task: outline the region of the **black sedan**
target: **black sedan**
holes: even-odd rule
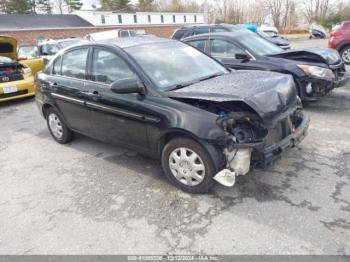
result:
[[[108,142],[126,146],[149,156],[160,158],[164,172],[170,181],[185,191],[196,193],[208,192],[215,180],[224,185],[233,186],[236,175],[244,175],[252,169],[262,168],[281,156],[282,151],[299,143],[306,134],[310,119],[302,112],[300,100],[297,96],[291,76],[269,72],[249,71],[231,72],[215,60],[192,47],[178,41],[153,37],[135,37],[135,38],[83,44],[69,48],[56,55],[48,65],[43,73],[38,74],[36,80],[37,87],[36,100],[40,111],[45,118],[52,137],[59,143],[67,143],[72,139],[75,132]]]
[[[251,70],[262,70],[278,72],[292,75],[296,83],[299,95],[302,100],[316,100],[330,92],[333,88],[345,85],[349,81],[350,77],[337,51],[326,48],[312,48],[301,50],[294,50],[286,51],[275,45],[254,34],[238,32],[240,33],[223,33],[205,34],[189,37],[181,40],[197,48],[220,61],[227,66],[234,69]]]

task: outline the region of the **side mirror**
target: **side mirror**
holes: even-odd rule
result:
[[[240,60],[242,60],[242,62],[245,62],[250,60],[250,56],[248,54],[244,53],[237,53],[239,54],[235,54],[235,59]]]
[[[121,94],[138,93],[143,95],[145,94],[145,90],[144,86],[140,85],[140,84],[137,78],[126,78],[124,79],[118,80],[112,83],[111,86],[111,91],[115,92],[113,93]]]

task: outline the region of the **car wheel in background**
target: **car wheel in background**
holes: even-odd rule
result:
[[[350,45],[346,46],[340,51],[340,53],[341,57],[344,63],[346,64],[350,64]]]
[[[66,125],[62,119],[62,118],[58,112],[53,108],[49,108],[46,113],[46,117],[48,128],[53,138],[59,143],[63,144],[67,143],[71,141],[73,137],[73,134]]]
[[[165,174],[172,183],[183,190],[190,193],[207,193],[213,185],[214,183],[213,177],[215,173],[215,168],[211,158],[205,149],[198,143],[192,139],[182,137],[181,137],[170,140],[165,146],[162,153],[162,166]]]

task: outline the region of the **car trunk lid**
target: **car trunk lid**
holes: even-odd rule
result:
[[[17,41],[15,38],[11,37],[4,36],[0,36],[0,56],[4,56],[12,59],[16,61],[18,57],[17,56]]]

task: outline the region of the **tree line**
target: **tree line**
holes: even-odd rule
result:
[[[82,4],[81,0],[0,0],[0,12],[10,14],[44,14],[61,13],[61,14],[65,13],[69,13],[75,10],[79,10],[81,8]]]
[[[328,28],[335,24],[345,20],[350,20],[350,0],[206,0],[202,1],[194,0],[140,0],[136,3],[130,0],[100,0],[97,6],[97,10],[130,12],[137,11],[199,12],[208,11],[209,23],[229,23],[233,24],[248,23],[260,24],[267,23],[272,24],[282,31],[287,31],[292,29],[301,24],[309,24],[316,22],[321,24]],[[69,13],[75,10],[79,10],[82,5],[82,0],[0,0],[0,12],[7,13],[22,14],[27,13],[31,14],[42,13],[46,14],[57,13]]]

